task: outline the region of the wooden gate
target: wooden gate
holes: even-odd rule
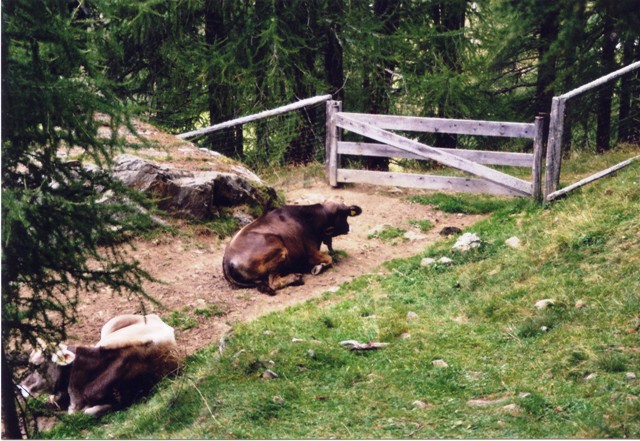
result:
[[[361,183],[464,192],[534,197],[539,201],[542,196],[541,188],[543,119],[537,116],[534,123],[518,123],[415,117],[380,115],[341,112],[341,101],[327,101],[326,125],[326,171],[329,182],[334,187],[341,183]],[[533,153],[520,153],[438,148],[395,134],[389,130],[523,138],[533,139]],[[418,174],[356,170],[341,168],[341,155],[352,155],[403,158],[435,161],[441,164],[472,174],[477,178],[424,175]],[[488,167],[482,164],[527,167],[532,169],[532,183]],[[341,141],[341,128],[374,140],[379,143],[347,142]]]

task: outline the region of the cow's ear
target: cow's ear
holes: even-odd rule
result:
[[[362,209],[358,206],[353,205],[349,207],[349,216],[357,216],[361,214],[362,213]]]
[[[65,366],[71,364],[75,359],[76,355],[65,347],[60,347],[59,350],[52,354],[52,361],[60,366]]]

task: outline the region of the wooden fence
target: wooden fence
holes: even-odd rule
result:
[[[188,139],[200,135],[215,132],[224,129],[248,123],[283,114],[309,106],[330,100],[332,96],[328,94],[305,99],[273,109],[266,110],[258,113],[242,117],[227,121],[207,127],[191,131],[176,135],[179,139]]]
[[[541,117],[536,118],[534,123],[519,123],[363,114],[341,112],[341,101],[327,101],[326,124],[326,172],[330,185],[336,186],[340,183],[361,183],[464,192],[534,197],[537,201],[542,198],[541,177],[542,173],[543,121]],[[520,153],[436,148],[396,134],[388,130],[522,138],[533,139],[533,153]],[[341,155],[372,156],[430,160],[472,174],[475,178],[345,169],[341,167]],[[525,167],[532,169],[532,183],[488,167],[483,164]],[[341,129],[345,129],[379,142],[378,143],[341,141]]]
[[[555,199],[558,195],[556,191],[559,185],[562,155],[562,141],[564,129],[564,122],[566,102],[571,99],[606,83],[614,80],[632,71],[640,68],[640,61],[638,61],[577,88],[561,95],[553,97],[551,107],[548,143],[546,161],[545,188],[544,190],[545,200],[549,201]]]

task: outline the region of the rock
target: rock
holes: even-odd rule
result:
[[[412,231],[408,231],[404,233],[403,237],[411,241],[425,240],[428,236],[424,234],[418,233]]]
[[[434,258],[426,257],[428,258],[423,258],[420,263],[421,266],[423,267],[427,267],[436,263],[436,260]]]
[[[453,262],[453,260],[447,257],[442,256],[437,262],[446,265],[451,265]]]
[[[595,379],[597,375],[594,373],[589,373],[584,376],[585,381],[586,380],[589,381]]]
[[[281,396],[277,395],[272,398],[272,401],[277,404],[282,404],[286,401]]]
[[[521,247],[521,242],[519,238],[515,236],[513,236],[508,239],[505,242],[506,245],[512,248],[517,249]]]
[[[426,409],[432,407],[434,407],[433,406],[421,400],[416,400],[412,402],[412,406],[415,408],[420,409]]]
[[[244,207],[237,207],[232,210],[231,215],[237,220],[240,227],[243,227],[253,222],[254,218],[253,216],[246,212]]]
[[[544,309],[553,306],[556,302],[552,299],[544,299],[537,301],[533,306],[537,309]]]
[[[454,226],[445,226],[447,227],[443,227],[439,233],[440,235],[444,236],[448,236],[456,234],[459,234],[463,231],[459,228]]]
[[[294,343],[304,342],[306,340],[298,338],[297,338],[293,337],[295,338],[292,338],[291,342]]]
[[[506,405],[501,408],[508,413],[513,416],[517,416],[522,414],[522,408],[516,404],[515,403],[511,403]]]
[[[625,375],[626,380],[631,381],[635,380],[637,378],[635,373],[631,372],[627,372]]]
[[[461,316],[457,316],[451,319],[456,323],[462,325],[467,324],[469,321],[469,317],[462,315]]]
[[[141,191],[157,201],[157,207],[182,217],[206,220],[214,218],[218,213],[220,207],[231,207],[246,204],[267,209],[273,207],[278,199],[274,189],[265,185],[256,175],[239,165],[231,167],[236,173],[209,171],[195,172],[175,169],[165,165],[159,165],[129,154],[123,154],[115,158],[114,176],[128,186]]]
[[[549,328],[546,326],[541,326],[540,331],[541,329],[541,332],[545,333],[549,331]]]
[[[418,314],[412,311],[409,311],[407,315],[407,319],[408,321],[412,321],[417,319],[419,318]]]
[[[269,369],[268,369],[262,374],[262,378],[268,380],[274,379],[278,378],[278,375],[273,371]]]
[[[586,302],[583,300],[578,300],[575,304],[575,308],[577,309],[581,309],[587,306]]]
[[[468,400],[466,404],[469,406],[477,407],[488,406],[503,403],[509,399],[506,398],[482,398],[478,399],[474,399]]]
[[[521,392],[518,394],[518,398],[525,399],[530,397],[531,395],[530,393],[526,392]]]
[[[437,359],[432,361],[432,365],[438,367],[445,368],[449,366],[445,361],[441,359]]]
[[[455,243],[452,248],[455,250],[463,251],[464,252],[470,250],[470,249],[479,247],[482,242],[480,238],[474,233],[465,233]]]

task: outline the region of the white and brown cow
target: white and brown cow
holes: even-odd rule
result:
[[[330,255],[320,252],[322,243],[326,244],[330,253],[333,253],[332,238],[349,232],[348,217],[360,215],[363,209],[354,205],[350,206],[332,201],[319,204],[298,206],[294,205],[284,206],[267,213],[242,229],[235,235],[225,250],[223,261],[223,273],[228,282],[245,287],[257,287],[260,291],[273,295],[275,291],[289,285],[304,284],[302,273],[319,274],[324,268],[331,265],[333,261]]]
[[[110,409],[124,407],[148,392],[165,376],[177,371],[180,363],[173,328],[166,324],[156,315],[138,315],[131,314],[114,317],[102,327],[100,341],[94,346],[67,346],[60,343],[50,360],[45,359],[42,351],[34,351],[30,357],[30,362],[38,367],[20,385],[24,396],[46,392],[51,393],[49,400],[61,409],[68,409],[68,413],[81,412],[93,415],[101,414]]]

